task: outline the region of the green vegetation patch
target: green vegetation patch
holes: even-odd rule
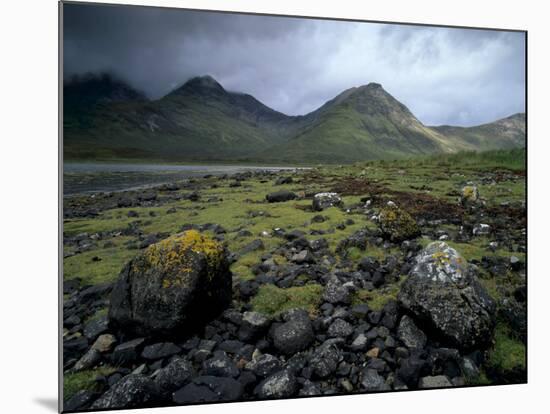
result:
[[[309,284],[304,286],[287,288],[288,289],[279,288],[273,285],[265,285],[261,286],[256,296],[252,298],[251,303],[254,311],[260,312],[270,315],[276,315],[286,310],[293,308],[302,308],[308,311],[312,316],[318,314],[318,308],[322,301],[322,295],[324,290],[322,286],[318,284]]]
[[[511,334],[509,327],[502,323],[498,323],[495,330],[494,347],[490,350],[488,360],[488,366],[496,370],[505,374],[515,371],[522,371],[526,369],[526,346],[520,341],[514,338]]]
[[[397,296],[400,290],[401,285],[407,277],[402,276],[399,281],[382,288],[370,291],[366,289],[360,289],[353,294],[351,299],[353,305],[365,303],[368,305],[371,310],[378,311],[382,310],[385,305],[391,300],[397,300]]]
[[[97,382],[94,380],[99,376],[106,376],[110,375],[116,371],[116,368],[109,366],[104,366],[96,369],[83,371],[75,373],[65,373],[63,376],[63,394],[64,400],[68,400],[79,391],[83,390],[96,391],[98,386]]]

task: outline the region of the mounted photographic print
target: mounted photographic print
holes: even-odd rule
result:
[[[60,284],[61,399],[63,412],[120,409],[525,383],[527,327],[526,253],[526,31],[310,18],[139,6],[62,2],[60,36],[62,276]]]

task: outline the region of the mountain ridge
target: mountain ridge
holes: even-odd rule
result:
[[[347,89],[306,115],[296,116],[286,115],[267,106],[250,94],[228,91],[210,75],[193,77],[161,98],[152,100],[119,79],[101,74],[64,83],[64,154],[66,159],[149,159],[173,161],[243,161],[309,163],[324,162],[328,163],[404,157],[414,155],[519,147],[525,145],[525,116],[513,115],[494,122],[472,127],[427,126],[418,120],[410,110],[375,82]]]

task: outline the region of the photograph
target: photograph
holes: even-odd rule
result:
[[[59,283],[60,411],[75,412],[382,393],[527,383],[527,30],[503,27],[452,26],[409,22],[350,19],[64,1],[59,3]]]

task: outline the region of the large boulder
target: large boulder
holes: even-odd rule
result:
[[[399,207],[394,203],[390,201],[386,206],[381,209],[379,216],[379,227],[383,236],[388,239],[394,242],[401,242],[405,240],[416,238],[420,235],[420,230],[416,222],[409,213]]]
[[[230,304],[232,295],[232,278],[225,249],[217,242],[194,230],[189,230],[152,245],[134,258],[124,267],[112,291],[109,313],[110,324],[114,328],[137,335],[164,335],[183,334],[187,331],[194,329],[215,317]]]
[[[293,200],[297,197],[296,194],[290,191],[286,190],[282,190],[280,191],[274,192],[266,195],[266,199],[269,203],[282,202]]]
[[[452,248],[443,242],[432,242],[416,258],[416,263],[411,270],[408,278],[402,286],[398,298],[401,305],[416,321],[423,328],[434,331],[454,346],[466,350],[482,348],[490,341],[494,326],[495,304],[484,288],[480,284],[475,275],[475,269]]]
[[[317,193],[314,197],[312,203],[312,207],[314,211],[321,211],[327,208],[335,206],[342,206],[342,200],[340,196],[336,193],[332,192],[325,192],[323,193]]]

